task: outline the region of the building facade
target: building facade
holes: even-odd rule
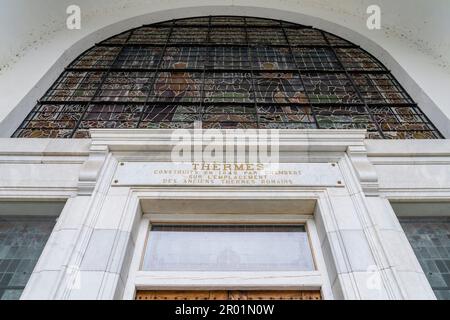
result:
[[[86,25],[71,38],[56,34],[3,71],[0,82],[3,91],[0,154],[0,299],[9,299],[349,299],[450,299],[450,160],[448,91],[422,84],[426,80],[444,84],[450,82],[444,61],[436,67],[426,52],[406,46],[390,32],[384,33],[360,30],[357,20],[331,21],[348,16],[348,6],[328,17],[322,0],[300,8],[289,2],[278,9],[262,1],[255,6],[221,4],[208,6],[175,3],[151,8],[137,2],[121,8],[112,3],[111,12],[99,13],[86,4]],[[19,85],[27,70],[33,74]],[[362,8],[348,2],[357,12]]]

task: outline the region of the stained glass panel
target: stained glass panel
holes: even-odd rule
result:
[[[167,47],[164,53],[161,63],[160,68],[163,69],[203,69],[207,60],[207,56],[208,50],[204,47]]]
[[[388,74],[372,74],[369,73],[365,74],[355,74],[354,77],[355,82],[365,101],[369,103],[390,103],[394,104],[399,103],[414,103],[411,99],[392,76]]]
[[[220,26],[218,25],[224,26],[224,25],[228,26],[231,25],[240,26],[244,26],[246,22],[247,19],[243,17],[222,16],[214,16],[216,17],[211,17],[210,21],[211,25],[216,26]]]
[[[282,28],[256,28],[248,27],[247,30],[249,44],[254,45],[287,45],[286,39],[283,32]]]
[[[142,105],[112,104],[95,104],[89,106],[81,121],[80,126],[81,129],[98,128],[136,128],[143,109]]]
[[[325,38],[326,38],[328,43],[333,46],[355,46],[349,42],[348,41],[341,38],[332,34],[325,32],[324,31]]]
[[[319,106],[313,108],[320,129],[366,129],[369,131],[377,131],[377,127],[373,122],[369,113],[366,107],[352,106]]]
[[[27,284],[32,273],[45,246],[55,224],[55,217],[43,216],[8,216],[0,215],[0,300],[18,300]]]
[[[112,37],[102,42],[102,44],[107,45],[112,45],[110,44],[118,45],[122,45],[126,43],[129,38],[129,37],[132,32],[133,31],[128,31]]]
[[[166,27],[140,27],[142,28],[135,29],[128,40],[127,44],[160,44],[164,45],[167,41],[170,34],[170,28]]]
[[[207,41],[208,28],[200,28],[188,27],[190,28],[182,27],[174,28],[168,43],[175,44],[175,43],[180,44],[204,43]]]
[[[68,72],[64,72],[62,75],[43,97],[43,100],[52,101],[88,101],[93,98],[105,74],[104,72],[76,72],[70,71]]]
[[[302,70],[343,70],[332,50],[328,48],[326,48],[298,47],[300,48],[293,48],[293,53],[295,60],[298,64],[298,68]]]
[[[150,84],[155,74],[151,72],[110,72],[101,86],[98,93],[94,99],[96,101],[111,101],[134,102],[144,102],[150,89]]]
[[[199,17],[201,18],[196,18],[180,19],[175,21],[174,24],[178,26],[183,25],[197,25],[208,26],[209,24],[210,18],[208,17]],[[219,19],[219,17],[216,18]]]
[[[170,71],[172,72],[159,72],[156,76],[153,87],[150,93],[149,101],[184,102],[199,102],[201,95],[200,93],[202,74],[198,72]]]
[[[311,102],[316,103],[358,103],[362,102],[358,97],[354,87],[351,82],[344,73],[307,73],[303,75],[305,90]]]
[[[71,65],[71,67],[76,69],[81,68],[79,69],[86,68],[108,68],[112,65],[120,51],[121,47],[103,47],[99,46],[93,48],[89,50],[83,55],[74,61]]]
[[[296,69],[297,67],[294,61],[294,59],[289,48],[285,47],[277,48],[279,47],[256,47],[252,49],[251,55],[252,65],[252,69],[267,70],[277,70]]]
[[[246,32],[245,28],[221,28],[217,27],[210,30],[210,42],[214,44],[246,44]]]
[[[378,60],[359,47],[337,36],[314,28],[288,22],[252,17],[212,16],[173,20],[140,27],[109,38],[88,50],[71,63],[31,111],[15,133],[13,137],[46,138],[88,138],[90,128],[191,128],[195,127],[228,129],[241,128],[305,129],[310,128],[328,129],[347,128],[367,129],[367,139],[434,139],[442,136],[391,74]]]
[[[403,216],[398,219],[403,229],[425,274],[438,300],[450,300],[450,218],[445,216],[439,217],[411,217]]]
[[[157,68],[158,64],[162,57],[163,49],[158,47],[133,46],[123,48],[123,49],[115,62],[114,67],[119,68],[133,68],[138,69]]]
[[[307,103],[308,101],[302,82],[298,73],[286,73],[263,72],[255,74],[256,96],[256,102],[279,103]]]
[[[371,56],[361,49],[357,48],[336,48],[336,53],[345,68],[350,71],[358,70],[369,71],[379,71],[386,70],[381,63],[376,60]]]
[[[209,60],[208,67],[215,69],[247,69],[251,68],[250,53],[249,54],[250,49],[246,47],[237,47],[233,46],[229,47],[220,46],[216,47],[209,48]]]
[[[318,30],[309,28],[302,29],[292,28],[294,29],[286,28],[285,30],[289,44],[294,46],[298,45],[307,46],[315,46],[320,45],[318,46],[328,45],[322,33]]]
[[[280,21],[268,19],[256,18],[250,17],[246,17],[245,19],[247,26],[278,26],[280,25]]]
[[[210,73],[206,75],[204,89],[204,93],[205,97],[204,101],[210,103],[225,102],[229,103],[234,102],[242,103],[243,102],[254,102],[254,96],[252,95],[253,87],[251,73],[230,73],[224,72],[222,73]]]

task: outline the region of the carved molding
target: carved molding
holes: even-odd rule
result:
[[[219,130],[215,130],[223,135],[232,134],[238,139],[234,140],[235,145],[253,143],[257,143],[258,135],[263,132],[276,135],[279,154],[286,154],[298,152],[305,154],[317,153],[318,157],[333,153],[348,153],[360,180],[364,187],[365,191],[377,190],[378,185],[375,171],[367,158],[367,152],[364,144],[365,130],[346,130]],[[90,131],[92,139],[89,156],[80,173],[78,186],[80,195],[89,195],[93,191],[108,152],[119,153],[149,153],[166,154],[170,152],[180,141],[174,137],[175,130],[167,129],[144,130],[140,129],[94,129]],[[205,147],[211,142],[207,139],[203,139],[203,134],[209,130],[184,130],[183,133],[190,138],[182,142],[194,146]],[[179,129],[177,133],[179,138]]]
[[[362,189],[366,195],[377,195],[379,188],[377,172],[376,173],[375,167],[368,158],[367,150],[365,146],[361,145],[357,146],[352,145],[347,147],[347,154],[350,160],[359,180]]]
[[[91,195],[94,189],[106,159],[109,152],[109,149],[107,145],[100,145],[92,144],[90,148],[89,156],[87,160],[83,165],[80,171],[78,183],[78,195]]]
[[[345,152],[349,145],[364,145],[365,134],[366,130],[353,130],[347,129],[339,130],[335,129],[325,130],[309,129],[301,130],[265,130],[261,129],[245,130],[229,130],[216,130],[223,135],[230,134],[234,134],[237,138],[236,142],[257,141],[258,134],[265,132],[269,132],[269,134],[276,134],[279,140],[279,152],[304,151],[334,151]],[[179,140],[173,138],[176,130],[168,129],[91,129],[92,145],[107,145],[111,151],[171,151],[174,146],[179,143]],[[184,130],[185,134],[191,137],[190,143],[195,146],[202,145],[209,141],[203,139],[202,134],[209,131],[200,129],[196,130]]]

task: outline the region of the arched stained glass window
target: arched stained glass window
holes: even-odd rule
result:
[[[406,139],[433,139],[442,137],[399,83],[379,61],[356,45],[329,33],[313,28],[281,21],[254,18],[215,16],[185,19],[143,26],[123,33],[103,41],[84,53],[71,64],[45,94],[15,133],[13,137],[69,138],[88,138],[90,128],[193,128],[196,122],[204,128],[232,129],[236,128],[325,129],[368,129],[367,138]]]

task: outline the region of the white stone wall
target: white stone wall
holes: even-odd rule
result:
[[[380,141],[364,140],[364,132],[349,130],[328,132],[323,130],[283,132],[282,160],[288,162],[337,162],[344,179],[344,187],[292,188],[288,190],[254,188],[143,188],[114,186],[112,181],[119,161],[169,161],[169,132],[142,130],[95,130],[91,140],[0,139],[0,200],[37,200],[68,199],[65,207],[23,294],[23,299],[132,299],[136,287],[155,287],[226,286],[265,287],[321,288],[326,299],[433,299],[434,295],[401,228],[389,201],[444,203],[450,199],[450,144],[448,140]],[[9,137],[51,84],[74,58],[97,42],[127,29],[149,23],[184,17],[215,14],[247,15],[279,19],[310,25],[339,35],[359,45],[380,59],[394,74],[446,137],[450,137],[450,90],[449,70],[450,44],[446,35],[450,29],[448,0],[434,0],[433,4],[418,0],[380,1],[384,27],[381,31],[369,31],[365,26],[365,9],[372,1],[349,0],[336,2],[331,0],[275,1],[175,1],[114,0],[78,1],[83,11],[82,29],[76,32],[65,29],[65,8],[71,1],[44,1],[6,0],[0,2],[0,16],[2,45],[0,49],[0,137]],[[177,275],[140,273],[138,269],[140,253],[143,249],[147,223],[156,218],[147,214],[155,200],[178,198],[220,200],[235,199],[240,197],[257,205],[263,198],[275,201],[298,199],[316,203],[315,211],[282,218],[306,222],[313,234],[312,246],[318,256],[318,270],[312,274],[239,274],[227,275],[227,281],[219,281],[222,275],[212,274],[202,277],[195,274]],[[249,223],[258,219],[278,219],[251,215],[240,217]],[[373,289],[374,275],[380,285]],[[211,219],[232,219],[211,215]]]
[[[119,161],[170,161],[170,130],[94,130],[92,140],[42,140],[16,139],[13,146],[10,139],[0,140],[0,199],[11,200],[69,198],[66,205],[23,294],[23,299],[131,299],[136,288],[236,287],[245,288],[321,288],[325,299],[434,299],[434,295],[388,200],[441,202],[450,199],[450,146],[449,141],[383,141],[364,140],[364,132],[352,130],[281,131],[280,162],[336,162],[343,177],[343,187],[295,187],[270,189],[272,187],[210,187],[206,188],[185,186],[114,186],[114,177]],[[183,219],[199,220],[196,216],[189,213],[179,215],[151,214],[158,206],[154,205],[161,199],[192,199],[210,201],[232,199],[253,202],[254,213],[225,216],[212,212],[207,219],[223,219],[249,223],[261,220],[274,223],[280,219],[307,222],[313,239],[312,244],[317,260],[318,270],[310,274],[229,274],[225,277],[217,274],[200,275],[188,273],[181,275],[139,272],[139,262],[145,242],[147,223],[153,219],[176,221]],[[288,200],[304,204],[299,214],[263,216],[255,214],[262,199],[276,203]],[[314,211],[311,206],[312,200],[316,203]]]

